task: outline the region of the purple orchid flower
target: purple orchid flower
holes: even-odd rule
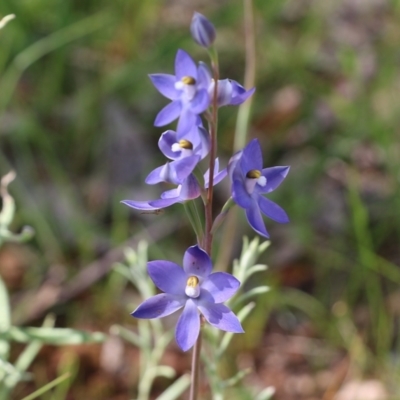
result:
[[[217,103],[219,107],[227,105],[240,105],[245,101],[255,92],[255,88],[247,90],[241,85],[237,82],[233,80],[229,79],[224,79],[222,80],[218,80],[217,97]],[[210,99],[210,104],[213,98],[214,92],[214,86],[215,84],[211,74],[206,64],[200,61],[199,70],[199,74],[200,78],[199,81],[203,86],[202,87],[206,88]]]
[[[204,250],[195,245],[186,250],[183,260],[183,268],[173,262],[161,260],[149,262],[147,266],[149,275],[154,283],[163,293],[154,296],[144,301],[131,315],[137,318],[149,319],[165,317],[184,307],[176,327],[175,337],[180,348],[184,351],[189,350],[197,340],[200,329],[200,318],[199,311],[210,325],[225,331],[237,333],[244,333],[243,329],[238,319],[232,311],[222,303],[232,297],[240,286],[240,282],[232,275],[224,272],[211,273],[212,265],[210,258]]]
[[[132,208],[144,211],[153,211],[168,207],[177,203],[182,203],[186,201],[195,199],[201,195],[201,188],[196,178],[193,174],[190,174],[178,187],[164,192],[161,194],[160,199],[145,201],[123,200],[122,203]],[[214,185],[218,184],[227,174],[227,170],[226,168],[219,172],[219,161],[217,157],[215,161],[214,179],[213,184]],[[204,174],[205,188],[208,189],[209,170]]]
[[[175,75],[165,74],[153,74],[149,76],[153,84],[160,93],[172,101],[159,112],[154,123],[157,126],[165,126],[179,117],[179,120],[177,129],[178,139],[181,139],[196,123],[199,115],[207,109],[209,105],[209,97],[205,86],[205,82],[200,81],[205,75],[199,75],[197,65],[189,55],[184,50],[178,50],[175,60]]]
[[[247,219],[251,227],[259,234],[268,238],[269,236],[262,218],[262,213],[273,220],[279,223],[288,223],[289,219],[285,211],[275,203],[263,196],[263,195],[271,192],[277,188],[288,174],[290,167],[286,166],[280,166],[269,168],[262,168],[263,164],[262,154],[260,145],[258,139],[253,139],[243,150],[232,157],[229,168],[229,175],[232,181],[232,197],[235,202],[245,210]]]
[[[210,137],[207,131],[201,126],[194,125],[187,135],[180,140],[178,140],[176,132],[168,130],[162,134],[158,144],[160,149],[164,155],[173,161],[155,169],[146,177],[146,184],[156,184],[162,182],[169,182],[175,184],[181,184],[193,171],[200,160],[206,157],[210,149]]]

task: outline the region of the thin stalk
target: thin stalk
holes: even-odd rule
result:
[[[37,398],[50,390],[60,384],[67,379],[69,379],[71,374],[67,372],[42,387],[31,394],[23,398],[22,400],[32,400]]]
[[[202,331],[200,328],[199,336],[196,342],[195,346],[193,350],[192,361],[191,376],[190,399],[191,400],[196,400],[197,398],[198,393],[199,371],[200,358],[202,339]]]
[[[11,311],[8,290],[3,280],[0,275],[0,306],[1,304],[0,311],[0,333],[8,332],[11,326]],[[3,361],[7,361],[9,355],[10,345],[7,339],[0,339],[0,357]]]
[[[212,235],[213,217],[213,194],[214,178],[215,160],[217,152],[217,135],[218,113],[218,107],[217,100],[219,72],[217,53],[214,48],[210,48],[209,53],[211,60],[213,74],[214,84],[213,98],[211,114],[211,118],[209,122],[211,141],[209,168],[209,182],[206,199],[205,210],[205,226],[204,249],[210,257],[211,256],[213,233]],[[200,356],[202,336],[200,328],[199,336],[197,340],[193,351],[192,360],[190,400],[197,400],[198,393],[199,375]]]
[[[252,88],[255,84],[256,62],[255,34],[254,27],[254,17],[252,0],[244,0],[244,27],[245,49],[245,67],[244,86],[248,89]],[[251,108],[253,96],[252,96],[239,107],[236,123],[234,142],[234,152],[238,151],[244,147],[246,143],[249,124]]]
[[[207,202],[205,208],[205,223],[206,227],[205,244],[205,250],[211,257],[212,239],[213,238],[212,231],[213,220],[212,215],[213,192],[214,178],[215,160],[217,152],[217,135],[218,113],[218,106],[217,102],[219,71],[218,64],[218,60],[216,52],[210,52],[212,61],[212,65],[214,84],[213,99],[211,115],[211,120],[209,120],[211,141],[209,171],[209,184],[207,192]]]

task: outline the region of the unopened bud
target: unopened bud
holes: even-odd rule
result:
[[[208,48],[212,45],[215,39],[216,35],[215,29],[213,25],[206,17],[199,13],[195,12],[193,16],[190,28],[193,39],[201,46]]]

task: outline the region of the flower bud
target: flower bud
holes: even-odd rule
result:
[[[193,38],[199,45],[207,48],[211,46],[215,39],[216,35],[215,29],[213,25],[206,17],[199,13],[195,12],[193,16],[190,29]]]

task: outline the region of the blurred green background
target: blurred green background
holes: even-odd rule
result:
[[[270,269],[259,279],[273,287],[247,322],[245,338],[238,339],[236,347],[242,349],[236,364],[254,367],[250,382],[277,387],[276,399],[355,399],[344,394],[349,384],[373,384],[379,399],[400,399],[399,373],[400,257],[399,124],[400,2],[387,0],[253,0],[256,53],[256,87],[248,138],[258,137],[263,146],[265,165],[291,165],[289,177],[271,197],[288,212],[292,223],[282,226],[266,221],[273,242],[262,260]],[[15,322],[37,324],[49,309],[57,314],[58,325],[105,331],[115,322],[132,328],[135,323],[129,315],[132,296],[109,272],[113,262],[122,258],[122,249],[142,238],[150,242],[150,258],[167,258],[180,263],[184,249],[196,240],[182,217],[183,208],[177,204],[161,215],[143,215],[120,204],[121,199],[156,199],[162,189],[143,184],[148,172],[163,162],[156,143],[163,129],[152,126],[156,113],[168,102],[154,88],[146,74],[159,72],[172,73],[176,49],[183,48],[197,60],[208,61],[206,53],[193,42],[188,31],[194,10],[204,13],[215,24],[222,76],[243,82],[246,67],[242,1],[220,1],[47,0],[1,0],[0,17],[12,13],[17,16],[0,34],[0,176],[13,167],[19,176],[9,189],[18,203],[16,230],[27,224],[35,228],[36,236],[28,245],[7,245],[0,251],[0,270],[12,291]],[[20,388],[20,395],[53,379],[55,371],[72,353],[80,367],[67,399],[128,399],[135,387],[134,350],[127,351],[118,371],[104,371],[100,346],[78,348],[47,349],[33,367],[34,382]],[[224,167],[232,152],[237,109],[229,106],[220,111],[219,152]],[[224,269],[239,255],[242,235],[255,236],[239,210],[239,222]],[[228,181],[217,188],[216,207],[221,207],[229,193]],[[173,360],[183,371],[189,360],[175,351]]]

